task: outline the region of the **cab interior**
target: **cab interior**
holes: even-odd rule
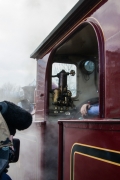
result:
[[[92,103],[97,99],[98,101],[99,96],[98,92],[99,82],[99,63],[98,44],[96,35],[94,30],[92,26],[88,23],[82,23],[78,29],[74,32],[58,47],[57,47],[55,52],[52,57],[51,65],[49,91],[49,105],[48,116],[50,120],[57,119],[61,117],[68,119],[79,119],[80,115],[80,108],[83,104],[87,102]]]

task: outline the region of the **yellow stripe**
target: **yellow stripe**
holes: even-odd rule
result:
[[[117,151],[109,149],[99,147],[95,146],[88,145],[86,144],[78,143],[74,143],[71,149],[71,153],[72,151],[72,150],[75,145],[79,145],[92,148],[106,151],[113,152],[119,154],[120,154],[120,151]]]
[[[78,154],[89,157],[95,159],[99,160],[100,161],[107,162],[105,163],[113,164],[119,166],[120,166],[120,164],[118,163],[117,163],[110,161],[99,158],[98,158],[94,156],[87,155],[83,153],[76,152],[73,154]]]

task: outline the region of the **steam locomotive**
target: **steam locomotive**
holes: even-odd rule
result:
[[[36,138],[32,136],[29,136],[33,139],[27,148],[33,143],[31,152],[29,152],[29,160],[31,165],[35,162],[40,167],[31,172],[31,176],[27,173],[29,180],[35,171],[33,179],[46,180],[96,180],[107,179],[111,180],[120,178],[120,108],[120,86],[119,80],[120,78],[120,40],[120,9],[119,0],[80,0],[35,50],[30,57],[37,60],[37,78],[35,94],[35,118],[32,126],[37,128]],[[88,116],[82,117],[80,111],[81,106],[85,103],[89,103],[92,107],[97,102],[99,105],[99,116]],[[34,150],[35,152],[33,157]]]
[[[39,123],[41,127],[41,140],[42,142],[40,164],[41,174],[40,180],[83,180],[120,179],[120,128],[120,110],[119,106],[120,102],[119,98],[120,92],[119,84],[120,74],[120,43],[119,39],[120,35],[120,23],[119,19],[120,15],[120,11],[119,0],[80,0],[65,17],[45,39],[31,55],[31,58],[37,59],[37,87],[35,93],[35,107],[36,105],[35,121]],[[81,106],[85,103],[90,103],[93,107],[98,99],[99,107],[99,116],[88,116],[82,117],[80,113]],[[56,87],[52,89],[52,84],[55,83]]]

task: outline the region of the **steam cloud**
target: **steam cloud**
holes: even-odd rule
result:
[[[0,47],[1,51],[0,56],[0,88],[2,88],[4,84],[8,83],[15,84],[20,87],[25,86],[32,82],[36,77],[36,60],[30,59],[30,55],[38,46],[44,39],[55,27],[74,5],[78,0],[66,0],[66,2],[62,1],[50,0],[45,1],[35,0],[26,0],[17,1],[15,0],[11,1],[5,0],[0,2],[0,20],[1,24],[0,35]],[[22,180],[20,179],[29,180],[39,180],[41,175],[40,168],[40,149],[46,149],[46,147],[42,147],[40,136],[41,128],[34,122],[31,127],[25,131],[17,132],[15,137],[20,139],[21,143],[20,158],[18,162],[14,164],[10,164],[9,172],[8,173],[13,180]],[[56,138],[57,132],[51,129],[50,133],[48,128],[48,130],[49,138],[45,140],[49,143],[49,150],[51,150],[55,156],[53,156],[50,160],[46,161],[49,169],[47,176],[53,177],[54,172],[52,170],[50,173],[50,168],[54,165],[50,165],[51,159],[55,163],[57,156],[57,145]],[[10,99],[1,97],[1,100],[8,100],[12,101],[12,98]],[[46,150],[46,157],[48,152]]]

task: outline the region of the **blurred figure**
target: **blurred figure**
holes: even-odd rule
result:
[[[33,108],[33,106],[29,101],[29,100],[25,98],[24,91],[22,88],[19,93],[19,100],[20,100],[17,105],[22,108],[29,112],[32,112]]]

